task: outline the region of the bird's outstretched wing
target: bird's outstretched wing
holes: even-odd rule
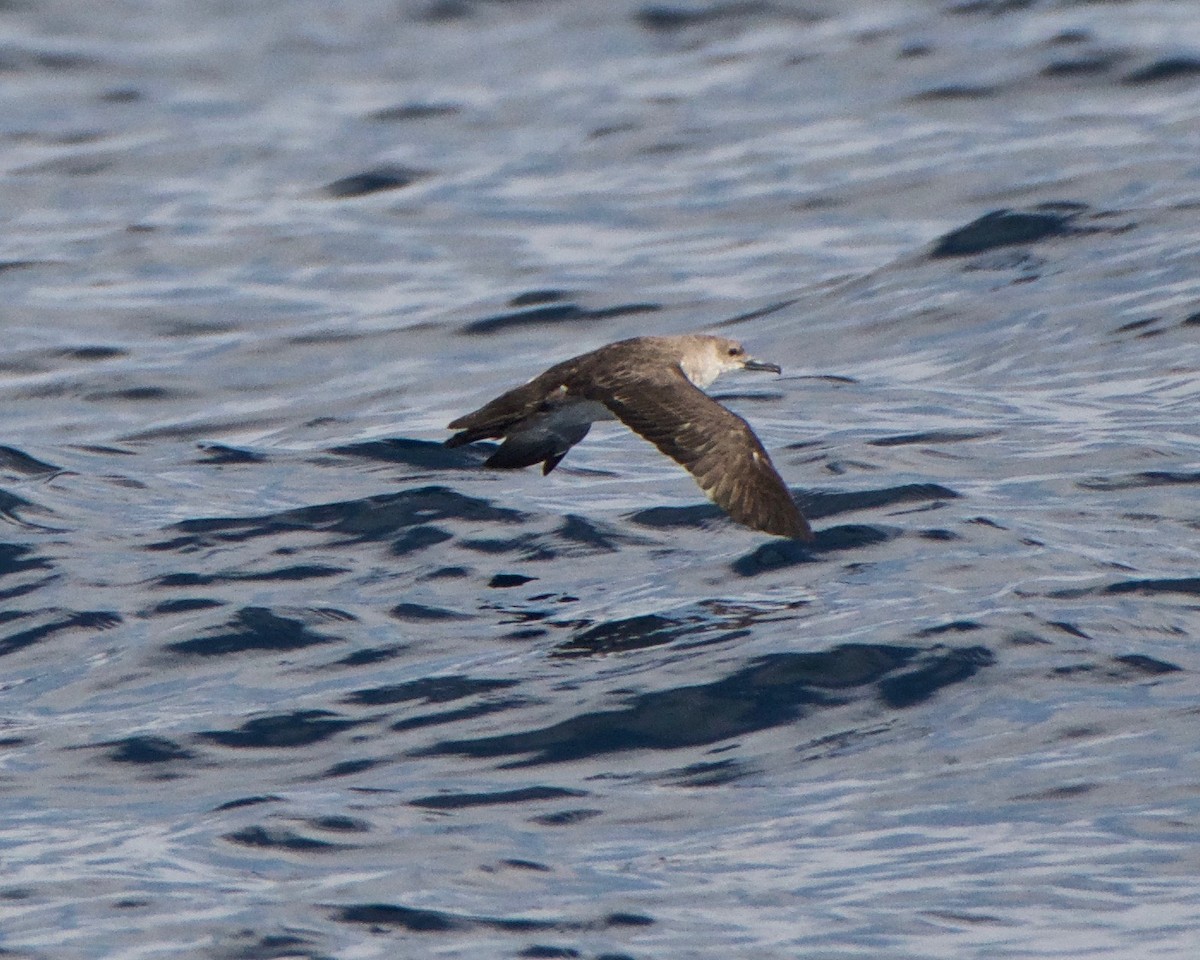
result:
[[[451,422],[448,428],[461,431],[445,441],[446,447],[455,447],[483,439],[503,437],[509,428],[533,416],[545,407],[548,395],[552,395],[561,383],[562,377],[559,371],[563,365],[558,365],[531,381],[501,395],[480,408]]]
[[[621,421],[689,471],[706,495],[738,522],[765,533],[802,540],[813,539],[811,530],[765,450],[747,422],[695,387],[678,367],[658,368],[649,374],[626,367],[603,373],[593,368],[588,379],[571,384],[572,391],[604,404]]]

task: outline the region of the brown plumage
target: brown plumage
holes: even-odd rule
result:
[[[616,342],[558,364],[522,386],[506,392],[479,409],[453,421],[449,428],[460,431],[445,442],[450,448],[489,437],[504,440],[486,465],[512,469],[540,463],[548,474],[597,420],[618,419],[688,470],[704,492],[736,521],[762,532],[797,539],[812,539],[811,530],[748,423],[701,391],[725,370],[742,369],[779,371],[779,366],[750,359],[736,341],[705,335],[642,337]]]

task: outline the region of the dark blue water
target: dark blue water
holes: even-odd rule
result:
[[[1200,653],[1200,46],[1200,8],[1188,3],[394,3],[61,3],[0,7],[0,143],[4,164],[0,468],[0,951],[25,958],[760,957],[1193,957],[1200,930]],[[484,450],[442,448],[446,423],[556,361],[621,337],[696,329],[736,336],[785,375],[724,378],[712,391],[753,423],[818,532],[800,547],[732,525],[675,465],[618,425],[601,425],[552,475],[483,471]]]

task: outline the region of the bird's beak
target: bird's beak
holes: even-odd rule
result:
[[[743,365],[743,369],[754,371],[769,371],[780,375],[782,371],[780,366],[773,363],[752,359],[747,359]]]

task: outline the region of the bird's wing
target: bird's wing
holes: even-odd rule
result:
[[[606,405],[621,421],[689,471],[705,494],[739,523],[767,533],[797,539],[812,539],[812,532],[764,448],[747,422],[695,387],[677,367],[665,367],[648,375],[624,367],[605,373],[594,368],[569,385],[570,390]]]
[[[454,447],[485,438],[498,438],[504,435],[508,428],[532,416],[543,409],[549,397],[553,397],[562,380],[559,368],[564,365],[559,365],[527,383],[504,393],[478,409],[451,422],[448,429],[461,431],[444,442],[447,447]]]

